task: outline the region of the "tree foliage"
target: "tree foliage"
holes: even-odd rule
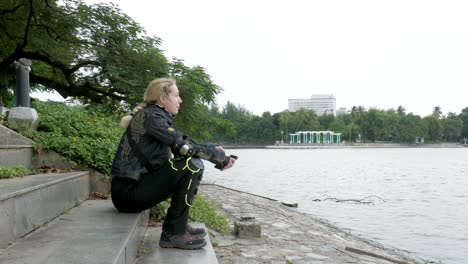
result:
[[[448,113],[446,118],[442,120],[443,134],[443,140],[446,141],[450,142],[457,141],[460,137],[462,134],[463,124],[463,120],[453,113]]]
[[[147,35],[142,27],[112,4],[87,5],[81,0],[5,0],[0,2],[0,100],[11,101],[12,88],[15,84],[15,61],[21,58],[26,58],[32,61],[30,80],[33,90],[55,90],[65,97],[70,96],[84,103],[99,103],[110,112],[118,109],[129,110],[142,101],[144,91],[151,80],[160,77],[172,77],[176,79],[184,103],[176,122],[186,133],[199,140],[210,139],[208,128],[220,131],[228,127],[222,120],[217,120],[209,115],[206,106],[215,101],[215,97],[222,89],[212,81],[202,66],[191,67],[184,65],[183,60],[175,58],[168,60],[160,49],[161,39]],[[198,126],[192,126],[193,122],[198,122]],[[234,133],[228,129],[229,134]]]
[[[65,0],[61,1],[47,0],[5,0],[0,3],[0,41],[2,49],[0,49],[0,87],[3,91],[14,86],[15,73],[14,62],[21,58],[30,59],[33,63],[29,78],[34,89],[55,90],[65,97],[72,96],[87,101],[118,104],[123,100],[131,103],[141,100],[143,90],[153,78],[168,75],[170,65],[159,48],[160,38],[146,36],[143,28],[113,5],[100,4],[89,6],[78,0]]]
[[[463,122],[461,134],[462,134],[461,137],[464,138],[468,138],[468,107],[467,107],[463,109],[462,110],[462,111],[459,116],[459,117],[462,121]]]

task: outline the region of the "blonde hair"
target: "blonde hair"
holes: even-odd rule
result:
[[[176,84],[175,80],[171,78],[159,78],[150,82],[150,83],[147,87],[143,97],[143,103],[141,103],[134,108],[129,115],[123,117],[120,122],[120,126],[126,128],[129,124],[135,114],[139,111],[143,109],[149,104],[158,104],[160,96],[164,95],[167,96],[171,91],[171,87]]]

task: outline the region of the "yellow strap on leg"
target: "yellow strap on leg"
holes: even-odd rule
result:
[[[201,169],[199,168],[196,170],[191,169],[189,163],[192,158],[193,157],[188,157],[186,160],[185,165],[182,169],[182,171],[186,169],[187,169],[193,174],[194,174],[200,171]],[[185,196],[185,202],[188,207],[191,207],[191,205],[189,202],[188,193],[190,189],[192,183],[192,179],[190,177],[189,183],[187,187],[187,192]],[[176,171],[180,171],[174,166],[174,164],[173,160],[169,159],[170,165],[171,163],[171,168]]]
[[[194,174],[200,171],[200,168],[197,169],[199,170],[194,170],[190,168],[189,163],[189,161],[193,158],[191,157],[190,157],[186,159],[186,164],[182,170],[186,169],[186,168],[191,172],[193,173],[191,174]]]
[[[178,171],[178,169],[174,167],[174,164],[172,160],[170,158],[169,161],[170,165],[171,163],[171,168],[176,171]]]
[[[192,179],[190,179],[187,189],[187,191],[190,189],[192,181]]]
[[[185,198],[185,202],[187,206],[191,207],[191,204],[188,203],[188,193],[186,193]],[[187,192],[189,191],[191,186],[192,180],[191,178],[190,180],[187,188]]]
[[[185,198],[185,202],[188,207],[191,207],[192,205],[188,203],[188,196],[186,193]]]
[[[191,169],[189,165],[189,161],[193,158],[192,157],[188,157],[186,160],[185,166],[182,169],[182,171],[186,169],[187,169],[194,174],[200,171],[200,168],[199,168],[196,170]],[[171,163],[171,168],[176,171],[180,171],[175,167],[174,168],[174,164],[173,160],[169,159],[170,165]]]

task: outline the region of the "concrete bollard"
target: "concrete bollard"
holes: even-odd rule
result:
[[[16,90],[15,88],[16,96],[16,107],[30,107],[30,95],[29,97],[30,90],[29,77],[29,73],[31,70],[32,63],[29,59],[22,58],[15,62],[16,70]]]
[[[260,238],[261,236],[261,227],[259,223],[255,220],[255,217],[240,217],[239,219],[234,222],[234,232],[236,237],[241,238]]]
[[[29,73],[31,69],[32,62],[28,59],[22,58],[15,62],[16,66],[16,81],[17,85],[16,90],[16,107],[13,107],[9,112],[8,121],[15,124],[19,125],[23,125],[32,130],[37,130],[39,122],[38,116],[36,110],[30,107],[30,98],[29,94],[30,90],[29,77]]]

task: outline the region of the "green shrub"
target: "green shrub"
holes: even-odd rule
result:
[[[120,116],[116,114],[107,114],[92,106],[68,106],[63,103],[53,102],[36,102],[34,106],[39,116],[40,123],[37,131],[26,130],[20,127],[9,126],[17,130],[24,135],[32,139],[36,142],[35,148],[38,150],[45,149],[50,149],[77,163],[96,169],[106,175],[109,175],[111,164],[121,136],[123,134],[123,130],[118,123]]]
[[[35,170],[29,169],[22,166],[12,167],[8,167],[0,166],[0,179],[10,178],[15,177],[20,177],[33,174],[35,173]]]

